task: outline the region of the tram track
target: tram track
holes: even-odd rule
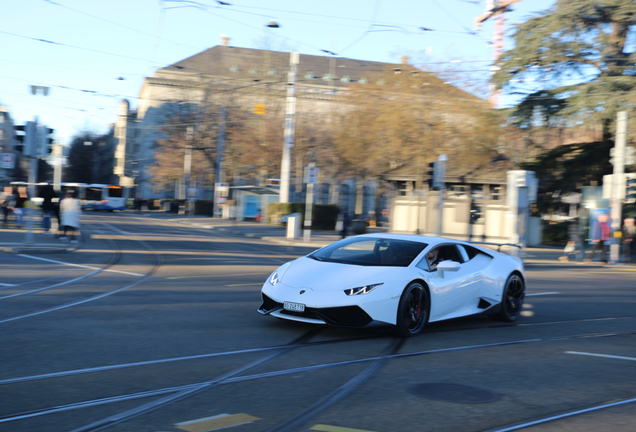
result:
[[[24,314],[19,315],[12,317],[0,319],[0,324],[11,322],[77,306],[101,299],[131,288],[144,282],[154,275],[163,264],[163,258],[155,249],[143,241],[137,240],[143,247],[150,251],[155,259],[151,269],[133,282],[86,298],[74,301]],[[6,300],[17,297],[34,294],[77,283],[88,279],[109,270],[120,262],[122,257],[122,250],[114,240],[106,239],[114,252],[108,263],[103,267],[96,269],[89,273],[73,279],[48,286],[37,289],[2,297],[0,300]],[[100,224],[109,225],[99,221]]]
[[[121,249],[117,246],[115,242],[111,240],[107,240],[113,252],[110,260],[104,267],[96,269],[90,273],[65,281],[58,283],[33,290],[22,292],[0,297],[0,301],[7,300],[12,298],[19,297],[26,295],[30,295],[68,285],[87,279],[107,270],[116,265],[121,259]],[[29,282],[22,285],[22,286],[37,282],[37,281],[29,283]],[[20,256],[31,257],[25,254],[20,254]],[[0,320],[0,324],[4,321]],[[77,267],[81,267],[78,264]]]
[[[153,366],[161,364],[205,359],[226,356],[248,354],[276,350],[288,346],[276,346],[262,347],[220,352],[153,360],[142,361],[115,365],[103,366],[42,374],[30,376],[4,379],[0,379],[0,386],[9,384],[85,374],[103,372],[121,369],[148,366]],[[636,316],[629,317],[592,318],[586,319],[557,321],[538,323],[517,323],[448,329],[441,329],[433,331],[424,331],[420,337],[426,337],[426,334],[471,331],[495,328],[503,328],[546,325],[569,324],[587,322],[602,322],[617,320],[636,319]],[[366,340],[386,338],[387,334],[379,334],[360,337],[302,343],[298,343],[294,348],[300,348],[347,343]]]
[[[317,335],[323,328],[310,330],[289,344],[275,347],[261,348],[257,351],[273,350],[277,352],[207,381],[179,386],[175,386],[57,406],[0,416],[0,424],[39,416],[92,407],[99,405],[160,396],[168,394],[165,398],[113,416],[72,431],[73,432],[87,432],[98,431],[194,395],[217,386],[322,370],[366,364],[370,365],[336,390],[301,412],[280,423],[269,431],[283,432],[293,430],[298,424],[307,421],[310,417],[319,413],[351,392],[378,371],[387,361],[415,357],[464,351],[559,341],[636,335],[636,331],[600,333],[592,333],[527,339],[472,345],[468,345],[404,353],[396,353],[403,345],[404,340],[395,338],[382,354],[372,357],[279,370],[249,375],[239,375],[248,370],[270,362],[293,349],[342,342],[351,342],[352,340],[305,342],[305,340]],[[37,379],[60,377],[98,371],[87,370],[64,373],[52,376],[2,380],[0,385],[17,383]],[[255,351],[246,350],[220,354],[222,355],[239,354]],[[502,432],[512,429],[503,428],[491,431]],[[575,410],[578,415],[588,412]],[[636,402],[634,398],[623,403]],[[598,406],[607,407],[607,402]],[[140,364],[131,364],[127,367],[136,366]],[[99,368],[100,372],[107,368]]]

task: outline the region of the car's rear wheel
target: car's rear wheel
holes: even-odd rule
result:
[[[525,284],[520,275],[515,273],[510,276],[506,282],[502,296],[502,300],[499,311],[490,317],[505,322],[513,322],[518,318],[521,312],[525,295]]]
[[[418,334],[424,327],[428,319],[428,315],[430,306],[430,302],[428,292],[420,283],[414,282],[407,287],[402,294],[398,307],[396,325],[396,331],[399,335],[407,337]]]

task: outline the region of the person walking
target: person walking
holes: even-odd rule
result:
[[[25,208],[25,204],[29,199],[28,192],[26,187],[21,186],[17,190],[15,201],[15,205],[13,210],[15,215],[15,223],[20,227],[23,225]]]
[[[346,238],[348,225],[349,225],[349,217],[347,211],[342,211],[344,212],[339,213],[336,223],[336,231],[342,232],[341,233],[341,237],[342,239]]]
[[[43,230],[45,234],[52,234],[51,230],[51,217],[53,217],[55,209],[55,203],[53,203],[53,199],[57,196],[53,187],[49,182],[48,184],[44,186],[42,190],[41,195],[43,199],[41,208],[42,212],[42,224]]]
[[[594,246],[584,261],[592,262],[596,251],[600,251],[600,257],[602,262],[607,264],[607,256],[605,246],[606,242],[608,242],[610,238],[610,231],[609,218],[606,213],[603,213],[598,216],[595,224],[592,228],[592,238],[591,240]]]
[[[3,217],[3,223],[6,224],[8,223],[8,217],[12,210],[15,203],[15,199],[14,188],[8,186],[3,189],[2,197],[0,195],[0,207],[2,211]]]
[[[71,243],[77,243],[76,234],[79,234],[81,208],[79,200],[74,198],[74,191],[68,190],[64,199],[60,203],[60,209],[61,223],[63,227],[63,234],[59,239],[63,242],[68,242],[67,234],[70,230],[72,232]]]
[[[624,245],[624,263],[636,263],[636,227],[634,218],[626,218],[624,221],[623,231]]]

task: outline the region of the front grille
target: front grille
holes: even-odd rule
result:
[[[259,309],[260,310],[267,313],[273,310],[281,308],[283,306],[282,303],[279,303],[275,301],[266,295],[262,293],[263,303]]]
[[[372,322],[371,317],[358,306],[351,306],[327,308],[315,308],[307,307],[304,312],[289,311],[282,309],[283,304],[275,301],[266,295],[262,293],[263,303],[259,309],[262,313],[268,313],[272,311],[280,309],[281,314],[298,317],[325,321],[328,325],[346,327],[363,327]]]
[[[372,320],[368,314],[358,306],[347,306],[345,307],[340,307],[315,309],[316,313],[322,317],[326,322],[332,325],[341,326],[363,327],[369,324]]]
[[[333,326],[348,327],[363,327],[369,324],[373,320],[363,310],[356,306],[351,306],[347,307],[321,308],[308,308],[303,312],[299,312],[284,310],[280,310],[281,313],[286,315],[311,319],[316,319],[324,321],[328,324]]]

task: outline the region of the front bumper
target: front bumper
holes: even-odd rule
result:
[[[358,306],[347,306],[320,308],[306,307],[305,312],[300,312],[288,311],[283,309],[283,304],[275,301],[265,294],[262,294],[263,303],[257,311],[264,315],[271,315],[283,319],[315,324],[326,324],[331,326],[360,328],[368,326],[374,321],[363,309]]]

